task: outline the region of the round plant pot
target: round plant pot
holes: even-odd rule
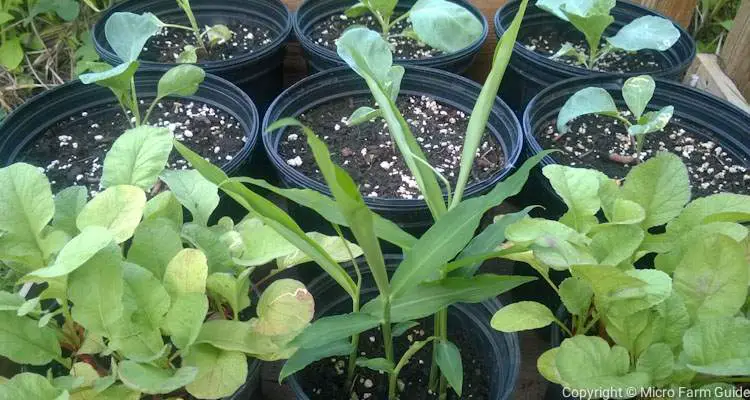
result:
[[[308,77],[283,92],[269,108],[264,118],[263,127],[264,132],[271,123],[283,117],[296,117],[317,106],[333,101],[357,97],[372,98],[364,80],[347,67],[340,67]],[[403,79],[400,92],[402,96],[427,96],[469,115],[481,90],[479,85],[467,79],[448,72],[422,67],[408,67]],[[504,156],[504,162],[489,178],[469,185],[465,193],[466,198],[486,193],[512,171],[521,152],[521,140],[520,126],[514,114],[500,99],[496,98],[486,129],[496,141]],[[426,204],[423,200],[413,199],[377,197],[365,197],[366,204],[374,211],[414,234],[421,234],[431,225],[432,219]],[[285,129],[280,129],[263,135],[263,142],[269,159],[277,170],[281,182],[288,187],[309,188],[331,195],[324,183],[307,176],[288,164],[278,151]],[[309,229],[326,229],[331,225],[309,212],[310,217],[299,214],[298,222],[310,221]],[[336,134],[333,130],[329,132],[315,132],[322,137]],[[308,209],[298,210],[289,209],[292,213],[303,213]],[[376,184],[370,181],[363,183]]]
[[[553,60],[549,56],[529,49],[521,42],[524,38],[546,32],[555,32],[565,37],[584,38],[571,24],[542,9],[530,4],[524,17],[505,78],[500,89],[500,96],[515,110],[520,114],[528,102],[538,93],[545,88],[560,81],[581,76],[607,74],[627,77],[646,74],[671,80],[681,80],[696,55],[696,45],[690,34],[677,24],[674,25],[680,30],[681,37],[671,48],[663,52],[649,51],[661,67],[648,71],[625,73],[599,72]],[[605,30],[604,37],[612,36],[623,27],[637,18],[649,15],[664,16],[639,5],[620,0],[610,13],[616,20]],[[508,29],[520,6],[520,0],[511,0],[498,10],[495,16],[495,27],[498,38]]]
[[[488,390],[488,399],[510,399],[519,375],[520,359],[520,349],[517,334],[506,334],[493,330],[488,323],[494,314],[502,305],[495,299],[476,304],[456,304],[448,308],[449,326],[449,339],[452,339],[451,330],[461,330],[466,342],[471,341],[481,353],[476,355],[487,369],[481,373],[487,377]],[[315,318],[351,312],[351,299],[341,287],[326,274],[322,274],[306,286],[316,300]],[[369,269],[364,263],[360,262],[362,276],[361,305],[378,295],[378,291]],[[309,400],[310,398],[304,391],[304,372],[300,372],[286,379],[299,400]],[[400,256],[395,255],[391,256],[386,255],[386,263],[389,273],[393,273],[401,260]],[[432,320],[425,319],[418,328],[427,330],[432,328]],[[354,269],[350,265],[346,271],[354,276]],[[367,340],[367,335],[361,335],[360,344]],[[422,365],[429,371],[429,360]],[[457,347],[462,348],[460,342],[456,342]],[[464,376],[468,376],[470,372],[465,370]],[[463,388],[467,388],[466,381]],[[379,398],[376,394],[372,398]],[[467,364],[464,360],[465,369]]]
[[[657,78],[655,91],[647,111],[658,110],[671,104],[676,109],[670,124],[689,132],[699,139],[709,140],[746,168],[750,168],[750,145],[747,140],[746,134],[750,125],[750,115],[733,105],[706,92],[691,88],[678,83]],[[530,102],[523,116],[524,141],[523,160],[543,150],[537,138],[537,133],[546,124],[555,121],[560,110],[567,100],[576,92],[587,87],[600,87],[606,89],[612,96],[620,110],[627,109],[621,94],[621,89],[625,79],[621,77],[605,76],[593,76],[571,79],[551,86],[540,93]],[[544,158],[538,167],[533,170],[522,194],[524,204],[539,204],[548,208],[548,215],[558,215],[565,210],[563,202],[555,193],[548,181],[541,173],[541,167],[559,162],[555,154]],[[655,140],[665,133],[658,132],[650,134]],[[694,186],[694,197],[698,197]],[[587,165],[575,165],[580,168]]]
[[[304,56],[307,61],[309,73],[312,74],[345,64],[335,51],[318,44],[310,36],[316,24],[334,15],[341,14],[356,2],[352,0],[305,0],[293,16],[293,25],[294,31],[302,47]],[[482,21],[483,31],[481,37],[470,46],[455,53],[439,55],[433,57],[420,59],[395,59],[395,63],[406,66],[420,66],[441,69],[459,74],[463,74],[469,67],[478,53],[488,34],[488,25],[486,19],[479,10],[469,2],[464,0],[449,0],[452,2],[461,5]],[[415,4],[417,0],[400,0],[396,7],[395,15],[403,14]]]
[[[5,166],[18,161],[28,146],[58,123],[86,114],[88,118],[95,118],[98,113],[110,113],[121,110],[114,96],[109,89],[92,84],[84,85],[79,80],[75,80],[42,93],[29,100],[8,116],[0,127],[0,165]],[[237,121],[244,142],[239,150],[232,155],[230,161],[218,162],[214,160],[228,175],[246,175],[255,169],[253,164],[257,162],[253,156],[258,138],[259,118],[256,108],[246,93],[222,78],[208,74],[195,95],[186,98],[170,97],[169,100],[182,100],[182,103],[199,102],[219,110]],[[136,91],[139,97],[150,102],[156,95],[157,83],[163,72],[157,71],[142,71],[137,74],[135,81]],[[95,138],[84,132],[65,132],[77,142],[94,142]],[[100,161],[105,158],[101,154]]]
[[[192,0],[191,7],[199,25],[203,26],[236,22],[263,28],[269,31],[270,42],[259,47],[256,51],[242,53],[231,59],[196,63],[205,71],[228,80],[249,94],[261,112],[283,88],[283,60],[285,52],[285,43],[291,31],[291,19],[287,7],[280,0]],[[150,11],[163,21],[174,24],[190,25],[183,11],[174,0],[130,0],[112,7],[103,14],[93,29],[93,39],[96,50],[103,60],[114,65],[121,63],[119,57],[112,51],[105,37],[105,23],[112,14],[118,12],[130,12],[138,14]],[[149,61],[141,61],[141,68],[145,70],[157,68],[162,69],[174,64]]]

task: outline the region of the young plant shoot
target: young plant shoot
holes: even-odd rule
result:
[[[642,16],[625,25],[618,33],[611,37],[606,37],[606,44],[602,45],[602,37],[605,31],[615,20],[610,14],[616,4],[616,0],[538,0],[536,6],[549,12],[561,19],[570,22],[574,28],[583,34],[588,45],[588,55],[584,50],[580,50],[570,43],[565,43],[559,51],[551,57],[555,59],[563,56],[575,57],[578,65],[582,65],[589,69],[594,69],[599,61],[614,51],[635,52],[648,49],[664,51],[672,47],[680,39],[680,32],[671,21],[664,18],[653,16]]]
[[[39,283],[38,290],[24,296],[14,292],[0,291],[1,355],[20,365],[41,367],[34,371],[48,371],[46,376],[26,371],[0,383],[0,399],[119,399],[166,398],[178,390],[200,399],[228,398],[247,382],[248,357],[271,361],[287,358],[297,350],[291,343],[313,318],[314,300],[303,284],[291,279],[275,280],[258,299],[255,319],[240,318],[240,312],[250,306],[250,277],[256,267],[273,261],[280,270],[311,260],[258,216],[248,215],[238,224],[223,216],[214,226],[208,223],[219,202],[218,187],[193,170],[162,170],[172,150],[173,135],[165,128],[143,126],[127,131],[118,138],[104,160],[103,191],[88,201],[85,187],[72,186],[53,196],[48,179],[35,166],[19,163],[0,169],[0,207],[5,218],[0,221],[0,260],[19,275],[23,284]],[[342,261],[362,253],[356,245],[313,232],[302,236]],[[147,195],[159,178],[170,188],[149,199]],[[191,212],[192,221],[184,223],[183,206]]]
[[[445,0],[419,0],[406,12],[398,16],[394,15],[398,0],[362,0],[345,11],[345,15],[349,17],[356,17],[361,16],[369,12],[379,24],[382,37],[387,39],[398,36],[404,36],[421,42],[447,53],[454,53],[468,47],[482,37],[483,31],[483,24],[474,14],[458,4]],[[408,20],[411,24],[411,28],[396,35],[391,32],[395,25],[404,20]]]
[[[568,99],[558,114],[557,127],[561,135],[569,132],[568,123],[576,118],[584,115],[593,114],[608,116],[621,121],[627,128],[629,134],[634,142],[635,153],[634,158],[639,161],[643,158],[643,148],[647,134],[661,131],[670,121],[674,112],[674,106],[666,106],[657,111],[645,112],[653,96],[655,88],[655,81],[650,76],[645,75],[629,78],[622,86],[622,96],[635,122],[628,119],[617,108],[615,102],[607,90],[601,88],[591,87],[580,90]],[[611,157],[612,161],[617,161],[618,157]]]
[[[563,318],[539,302],[525,301],[505,306],[494,315],[490,325],[503,332],[514,332],[558,325],[564,338],[561,345],[542,354],[537,361],[537,369],[546,379],[570,389],[592,391],[620,390],[624,393],[643,393],[650,389],[672,388],[693,389],[721,387],[732,389],[735,383],[746,382],[750,369],[743,361],[750,346],[750,322],[748,318],[749,250],[750,239],[746,225],[750,218],[750,196],[722,193],[690,201],[691,193],[688,170],[677,155],[664,152],[634,167],[621,185],[596,170],[550,165],[542,171],[568,208],[559,221],[527,217],[506,227],[505,258],[530,264],[557,294],[566,312]],[[563,272],[566,276],[561,283],[549,274],[551,270]],[[601,211],[607,220],[600,221]]]
[[[190,5],[190,0],[176,0],[178,5],[184,12],[190,23],[190,27],[195,37],[198,48],[192,45],[186,45],[182,53],[179,54],[176,61],[179,63],[196,63],[198,58],[198,50],[204,53],[208,53],[208,49],[231,40],[234,34],[226,25],[221,24],[217,24],[210,26],[206,26],[204,31],[201,30]],[[174,25],[175,28],[185,28],[180,26]]]
[[[121,64],[104,71],[84,74],[80,76],[81,82],[85,84],[95,83],[111,90],[122,108],[125,116],[130,118],[130,123],[134,128],[148,123],[148,119],[155,106],[165,97],[174,95],[183,96],[190,96],[196,93],[205,76],[205,72],[199,67],[192,65],[179,65],[167,71],[159,80],[157,94],[143,117],[141,116],[140,103],[136,93],[135,80],[135,74],[140,64],[138,58],[146,42],[163,27],[167,26],[151,13],[145,13],[141,15],[123,12],[113,14],[107,21],[105,25],[105,34],[108,42],[116,54],[123,60]]]

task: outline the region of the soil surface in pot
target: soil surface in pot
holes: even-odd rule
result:
[[[379,22],[370,14],[358,17],[348,17],[342,13],[332,15],[314,24],[311,32],[309,35],[313,42],[330,50],[336,51],[336,46],[335,41],[342,35],[345,30],[354,25],[367,26],[368,28],[377,32],[381,32]],[[411,38],[390,36],[388,40],[394,49],[393,53],[395,58],[400,59],[420,59],[431,58],[443,54],[443,52],[417,40]],[[390,31],[392,35],[400,34],[406,30],[411,28],[411,23],[405,20],[402,20],[392,27]],[[394,15],[391,20],[393,20],[399,16]]]
[[[678,119],[674,118],[662,131],[648,134],[641,155],[646,160],[660,151],[668,151],[679,155],[687,166],[692,186],[693,197],[701,197],[721,192],[730,192],[740,194],[750,194],[750,173],[746,167],[748,160],[739,159],[722,148],[712,137],[711,132],[700,132],[681,127]],[[541,125],[541,130],[536,132],[536,138],[544,149],[555,148],[563,151],[555,154],[554,158],[563,164],[571,166],[595,168],[614,178],[623,178],[636,163],[636,152],[626,128],[622,122],[610,117],[595,115],[584,115],[569,123],[570,132],[560,137],[555,125],[557,121],[550,121]],[[612,161],[610,154],[615,154],[620,162]],[[630,118],[630,112],[622,112],[623,117]]]
[[[300,377],[299,381],[308,397],[314,400],[341,400],[360,399],[387,400],[388,376],[367,368],[357,368],[352,390],[345,386],[348,359],[344,357],[331,357],[312,364],[299,373]],[[480,348],[472,335],[459,329],[452,329],[453,325],[448,324],[449,338],[460,350],[464,372],[463,399],[488,399],[490,383],[488,379],[489,369],[485,361],[487,349]],[[416,400],[438,399],[437,395],[428,391],[428,386],[432,352],[432,345],[428,344],[414,355],[399,374],[399,386],[404,387],[399,393],[401,399]],[[402,335],[394,339],[394,354],[398,357],[406,351],[413,342],[427,339],[432,333],[433,323],[429,320],[422,320],[419,326],[410,329]],[[377,328],[361,334],[359,344],[359,356],[366,358],[378,358],[384,355],[381,331]],[[459,399],[450,387],[448,393],[448,399]]]
[[[392,198],[415,199],[421,197],[416,181],[405,164],[396,144],[392,141],[385,121],[381,118],[350,127],[345,123],[353,111],[361,106],[374,106],[372,99],[363,96],[340,99],[320,105],[306,111],[298,117],[301,122],[307,125],[326,142],[334,162],[344,168],[360,186],[363,196]],[[461,153],[469,115],[448,105],[440,103],[426,96],[403,95],[398,98],[397,104],[431,165],[448,179],[454,188],[459,174]],[[305,136],[299,128],[288,129],[279,144],[278,151],[285,162],[304,174],[322,182],[323,178],[316,166],[313,155],[306,143]],[[502,150],[494,137],[485,131],[469,182],[476,182],[489,178],[503,167],[505,160]]]
[[[274,38],[272,32],[267,28],[249,23],[235,20],[225,24],[232,33],[232,40],[217,43],[213,46],[209,46],[208,40],[203,36],[206,51],[201,49],[193,32],[189,30],[166,27],[147,41],[141,54],[140,59],[147,61],[163,63],[175,63],[178,57],[186,45],[191,45],[197,48],[197,57],[199,62],[219,61],[230,60],[246,54],[251,54],[270,44]],[[174,21],[170,23],[179,24],[183,21]],[[199,20],[199,26],[203,26]]]
[[[611,52],[596,62],[592,69],[596,71],[622,73],[648,73],[664,69],[669,66],[663,64],[663,58],[658,56],[656,51],[650,50],[643,50],[633,54],[622,51],[615,51]],[[549,58],[559,51],[565,43],[570,43],[578,50],[588,54],[588,46],[582,34],[573,30],[564,31],[550,30],[545,30],[541,32],[535,32],[525,35],[521,39],[521,43],[528,49]],[[555,61],[583,68],[587,67],[578,64],[577,59],[571,56],[563,56],[555,59]],[[605,47],[606,42],[602,42],[601,48]]]
[[[85,185],[92,196],[101,190],[99,185],[105,155],[115,141],[130,125],[120,108],[114,104],[86,111],[57,122],[42,134],[31,140],[22,150],[16,159],[43,168],[50,181],[54,192],[73,185]],[[242,125],[230,114],[216,107],[199,102],[168,100],[164,99],[155,107],[149,119],[154,125],[166,127],[172,131],[177,139],[213,163],[221,165],[231,160],[245,144],[246,139]],[[174,150],[170,156],[168,166],[175,169],[186,169],[189,164]],[[150,104],[149,100],[141,103],[141,116]]]

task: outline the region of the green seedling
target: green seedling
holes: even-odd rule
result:
[[[503,258],[527,263],[546,281],[558,296],[567,313],[561,320],[546,305],[530,300],[505,306],[494,315],[490,325],[503,332],[516,332],[558,325],[564,337],[561,345],[542,354],[537,361],[538,371],[550,381],[573,390],[585,390],[592,393],[614,390],[626,394],[645,393],[649,390],[674,388],[716,390],[731,394],[735,383],[745,382],[750,372],[741,354],[750,347],[748,311],[748,299],[750,240],[746,225],[750,218],[750,196],[722,193],[692,200],[688,169],[677,155],[664,152],[633,168],[622,185],[595,170],[555,165],[545,167],[542,172],[567,207],[567,212],[557,221],[538,218],[525,218],[507,227],[505,249],[510,253]],[[559,271],[566,277],[560,282],[550,275],[550,271]]]
[[[397,0],[362,0],[345,11],[347,17],[356,17],[361,16],[369,12],[379,23],[382,36],[386,39],[401,36],[410,38],[427,44],[432,47],[448,53],[454,53],[471,45],[481,37],[483,30],[482,22],[464,7],[446,0],[418,0],[408,11],[394,18],[394,12],[397,5]],[[411,28],[399,34],[390,33],[395,25],[407,19],[411,24]]]
[[[589,69],[593,69],[600,60],[614,51],[634,52],[647,49],[664,51],[672,47],[680,39],[680,32],[671,21],[664,18],[653,16],[647,16],[639,17],[623,27],[618,33],[611,37],[607,37],[605,47],[600,47],[604,32],[615,20],[610,14],[616,4],[616,0],[538,0],[536,6],[549,12],[561,19],[569,22],[579,31],[584,34],[588,47],[588,54],[575,48],[571,43],[565,43],[562,47],[552,58],[558,58],[564,56],[573,56],[579,65],[583,65]]]
[[[107,40],[114,52],[124,61],[120,64],[104,71],[83,74],[79,77],[84,84],[89,84],[93,83],[111,89],[127,117],[128,113],[132,116],[131,125],[137,127],[148,123],[148,119],[156,104],[167,96],[190,96],[196,93],[205,76],[205,72],[199,67],[192,65],[179,65],[169,70],[160,78],[156,97],[149,107],[145,115],[141,117],[139,100],[137,96],[135,84],[135,74],[140,64],[138,58],[146,42],[163,27],[168,26],[151,13],[138,14],[119,12],[112,15],[107,21],[105,27],[105,32]]]
[[[574,119],[583,115],[594,114],[609,116],[622,122],[627,128],[629,135],[634,138],[637,157],[640,159],[647,134],[661,131],[670,121],[674,113],[674,106],[666,106],[657,111],[645,112],[653,96],[655,88],[655,81],[650,76],[645,75],[629,78],[622,87],[622,96],[635,120],[635,124],[621,114],[609,92],[605,89],[593,87],[582,89],[569,98],[559,112],[557,122],[557,128],[561,135],[569,131],[567,124]]]
[[[197,48],[191,45],[187,45],[177,59],[178,63],[197,63],[197,51],[201,50],[205,53],[211,48],[219,44],[229,41],[233,36],[233,32],[225,25],[221,24],[217,24],[210,26],[206,26],[205,30],[201,31],[193,12],[189,0],[176,0],[179,7],[183,10],[189,21],[190,25],[189,29],[193,32],[199,47]],[[173,27],[184,28],[180,26]],[[206,46],[208,43],[208,49]]]

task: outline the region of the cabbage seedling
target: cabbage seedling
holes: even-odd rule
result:
[[[226,25],[220,24],[209,26],[208,25],[202,33],[191,8],[189,0],[176,0],[179,7],[183,10],[189,21],[190,27],[196,39],[198,46],[204,53],[207,52],[206,42],[209,48],[231,40],[233,33]],[[182,53],[178,54],[177,61],[180,63],[193,63],[197,62],[197,50],[195,46],[186,45]],[[185,28],[176,25],[172,27]]]
[[[195,94],[205,77],[205,72],[199,67],[192,65],[179,65],[167,71],[160,79],[158,83],[157,95],[142,119],[140,113],[139,102],[136,91],[134,76],[140,64],[138,58],[146,42],[163,27],[170,25],[164,23],[151,13],[138,14],[123,12],[119,12],[112,15],[105,24],[105,34],[108,42],[116,54],[123,60],[121,64],[104,71],[84,74],[80,76],[81,82],[85,84],[93,83],[107,88],[112,91],[126,115],[130,112],[132,116],[131,125],[135,127],[146,124],[151,112],[157,103],[169,95],[189,96]]]
[[[617,50],[632,52],[648,49],[664,51],[673,46],[680,38],[680,32],[671,21],[664,18],[653,16],[641,16],[625,26],[614,36],[606,38],[606,46],[600,48],[603,33],[615,20],[609,13],[616,4],[616,0],[538,0],[536,6],[549,12],[561,19],[569,22],[579,31],[584,34],[589,49],[588,54],[575,48],[571,43],[565,43],[559,51],[551,57],[555,59],[563,56],[574,56],[578,64],[590,69],[594,68],[598,61],[610,53]]]
[[[557,128],[561,135],[569,131],[568,123],[574,119],[583,115],[594,114],[609,116],[622,122],[627,128],[628,132],[635,140],[635,147],[639,158],[644,146],[646,134],[660,131],[668,124],[674,113],[674,106],[666,106],[657,111],[644,112],[653,96],[655,88],[655,81],[649,76],[644,75],[630,78],[625,82],[622,88],[622,95],[636,123],[622,116],[608,91],[601,88],[591,87],[580,90],[568,99],[558,114]]]
[[[370,12],[380,25],[381,35],[386,39],[400,36],[415,39],[447,53],[454,53],[469,46],[481,37],[483,30],[483,26],[480,20],[465,8],[455,3],[445,0],[419,0],[406,12],[391,20],[398,2],[397,0],[362,0],[345,11],[345,16],[356,17]],[[404,20],[408,20],[412,24],[411,28],[399,34],[392,34],[391,31],[395,25]]]

